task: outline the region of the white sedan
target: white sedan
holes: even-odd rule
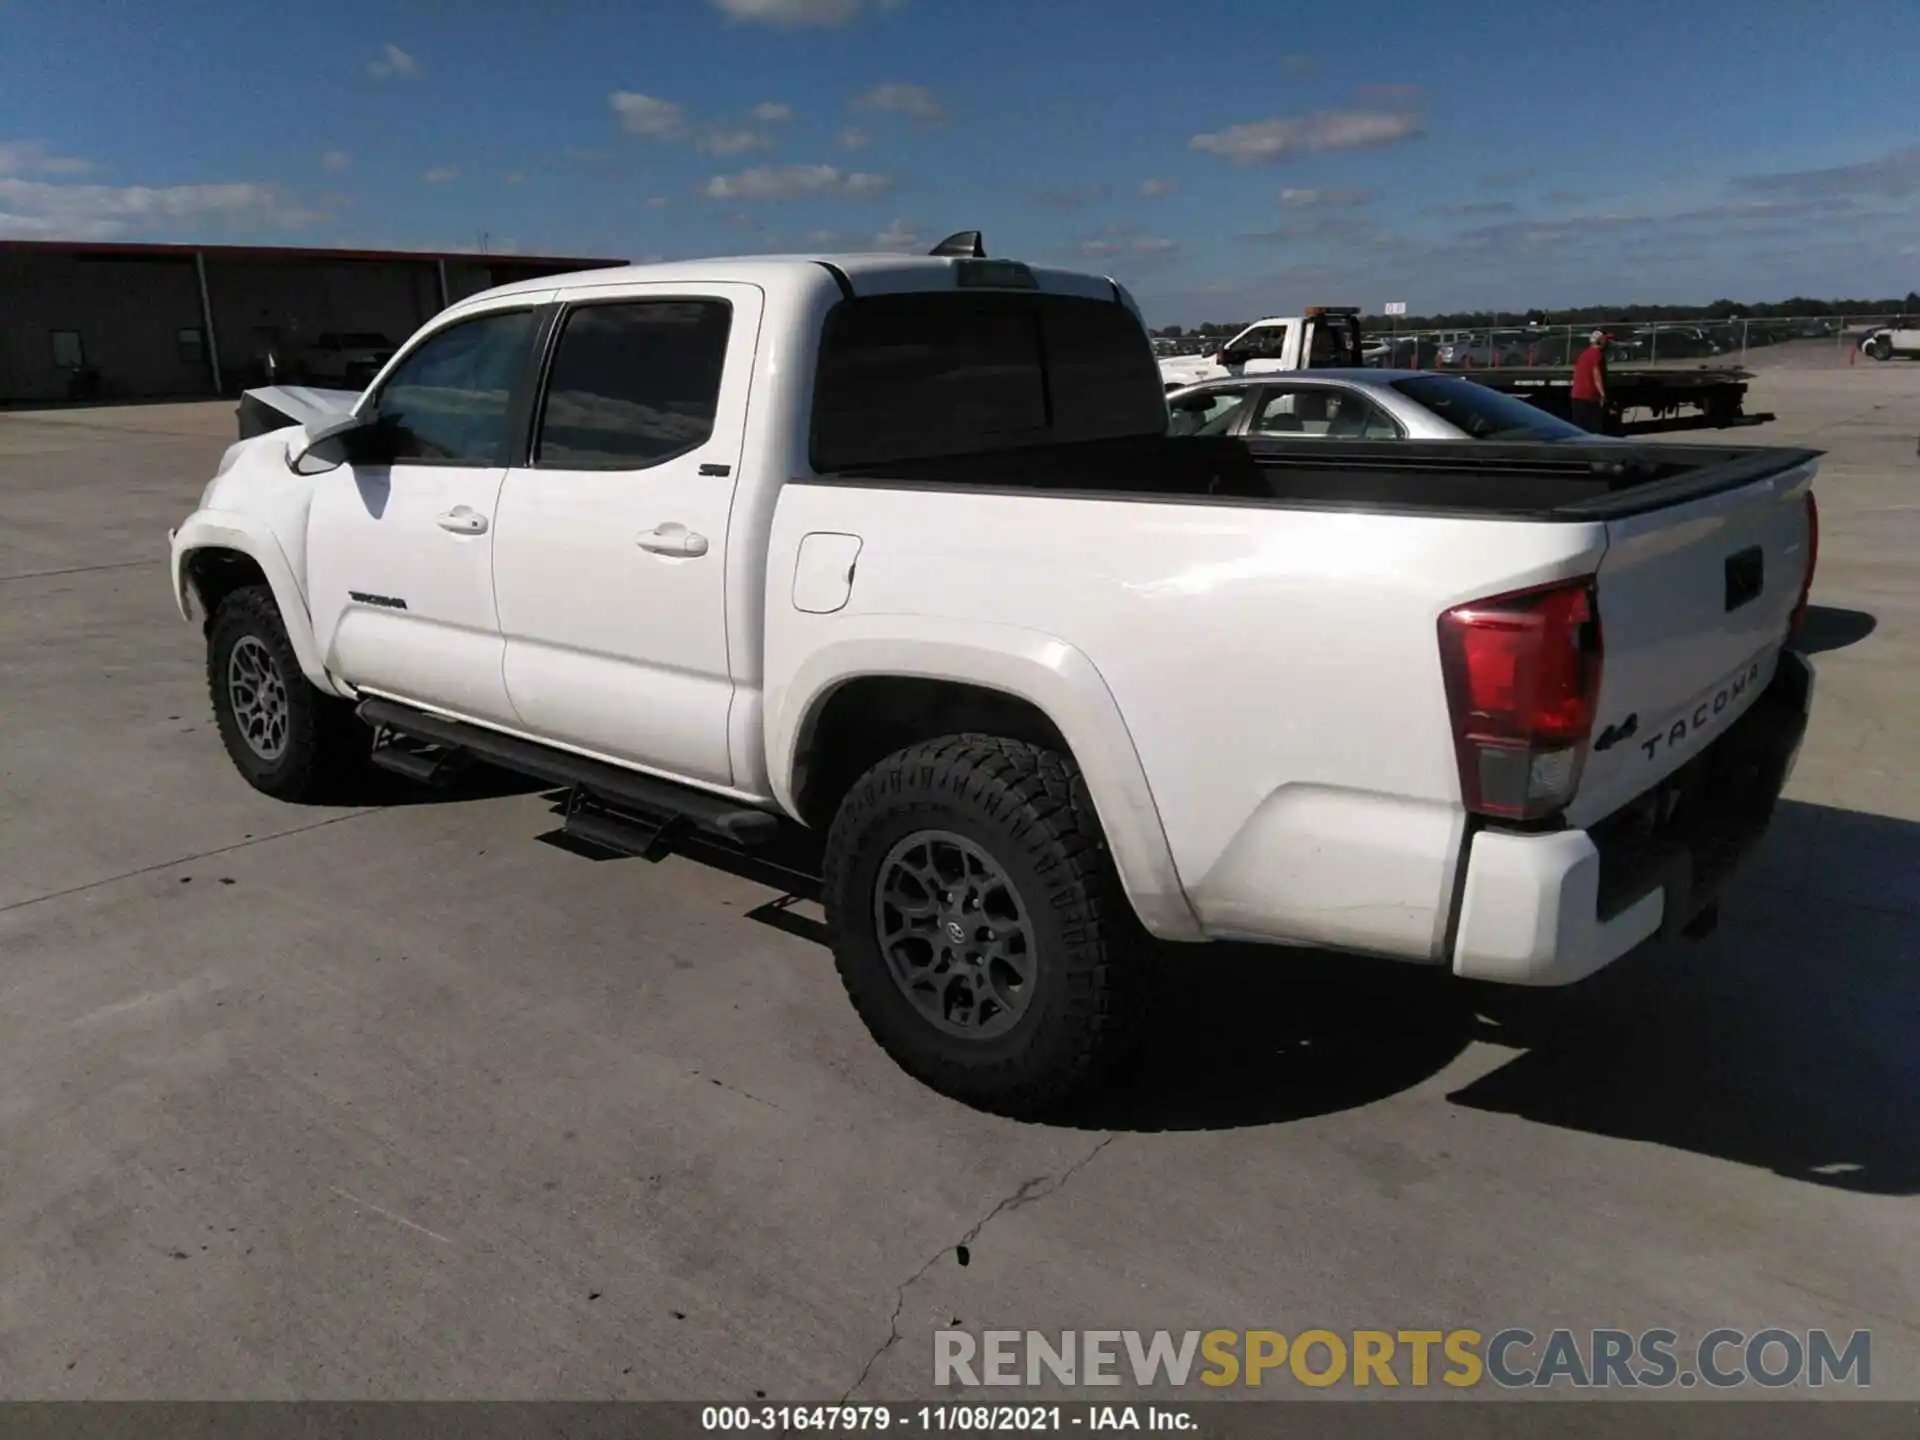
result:
[[[1332,369],[1307,372],[1210,380],[1168,393],[1171,435],[1315,438],[1369,440],[1593,441],[1604,439],[1517,398],[1459,377],[1410,370]]]

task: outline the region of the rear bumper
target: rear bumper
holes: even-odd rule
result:
[[[1554,986],[1576,982],[1655,936],[1674,936],[1705,909],[1763,836],[1805,737],[1813,690],[1813,669],[1803,656],[1791,650],[1782,653],[1773,682],[1715,744],[1649,794],[1588,829],[1542,833],[1484,830],[1472,838],[1452,958],[1454,973],[1466,978],[1521,985]]]

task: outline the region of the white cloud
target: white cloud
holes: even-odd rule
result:
[[[423,172],[421,178],[424,183],[437,185],[451,182],[459,178],[460,172],[458,166],[440,166],[431,168]]]
[[[897,217],[888,227],[873,236],[873,244],[878,250],[917,253],[925,247],[917,223]]]
[[[646,208],[656,210],[667,208],[670,203],[669,197],[662,195],[656,195],[648,198],[645,202]]]
[[[809,196],[827,196],[858,198],[880,195],[892,187],[891,176],[862,172],[844,173],[829,164],[791,164],[750,168],[735,174],[712,176],[704,190],[708,197],[717,200],[786,200]]]
[[[856,108],[899,116],[924,125],[937,125],[949,118],[946,108],[931,89],[923,85],[894,82],[887,82],[875,86],[850,102]]]
[[[716,126],[702,133],[695,142],[696,148],[704,153],[721,157],[730,157],[773,145],[773,138],[764,132],[742,127],[731,128]]]
[[[1419,116],[1411,110],[1322,110],[1305,116],[1271,119],[1232,126],[1222,132],[1193,135],[1189,143],[1193,150],[1220,155],[1240,165],[1269,163],[1297,154],[1360,148],[1394,143],[1420,135],[1424,126]]]
[[[817,229],[807,233],[803,238],[807,246],[814,249],[831,251],[844,248],[847,237],[845,233],[834,229]]]
[[[795,113],[792,106],[777,102],[764,102],[755,106],[750,113],[753,119],[768,124],[789,122],[794,118]]]
[[[609,104],[618,116],[622,129],[630,134],[657,140],[677,139],[685,133],[687,126],[684,108],[679,104],[636,92],[618,91],[609,96]]]
[[[848,151],[862,150],[871,144],[871,136],[865,131],[855,126],[849,126],[842,129],[836,137],[835,143],[838,148]]]
[[[1141,234],[1135,235],[1086,239],[1077,243],[1074,248],[1076,253],[1085,258],[1144,257],[1164,257],[1178,248],[1175,241],[1161,237]]]
[[[0,177],[0,234],[21,238],[110,239],[133,234],[175,233],[218,226],[228,230],[295,230],[324,217],[274,186],[246,183],[122,187],[64,184]]]
[[[1163,178],[1150,178],[1140,183],[1139,194],[1145,199],[1163,198],[1174,191],[1175,184],[1172,180]]]
[[[0,176],[36,174],[69,175],[86,173],[94,168],[93,163],[85,158],[53,154],[43,142],[35,140],[0,141]]]
[[[420,74],[416,58],[390,41],[383,46],[380,57],[368,63],[367,72],[376,79],[400,77],[412,78]]]
[[[524,175],[518,171],[510,171],[504,177],[504,183],[509,186],[517,186],[524,182]]]
[[[859,15],[862,8],[861,0],[711,0],[731,20],[738,23],[759,23],[786,28],[809,27],[834,27],[847,24]]]
[[[351,168],[352,162],[351,156],[346,152],[338,150],[330,150],[323,153],[320,159],[321,169],[330,172],[344,172]]]
[[[1279,205],[1289,208],[1315,207],[1328,208],[1353,208],[1366,205],[1375,198],[1374,193],[1365,189],[1349,188],[1285,187],[1279,193]]]

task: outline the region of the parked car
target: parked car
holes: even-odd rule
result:
[[[1444,341],[1438,347],[1437,358],[1440,365],[1453,368],[1507,366],[1518,366],[1527,364],[1527,348],[1523,337],[1517,333],[1503,332],[1479,332]]]
[[[171,540],[172,583],[182,615],[202,625],[218,735],[245,782],[283,801],[340,799],[369,762],[431,785],[478,759],[569,788],[566,830],[601,849],[655,855],[689,832],[729,845],[813,847],[835,963],[857,1013],[902,1067],[949,1095],[1013,1114],[1049,1110],[1103,1076],[1141,1033],[1149,973],[1182,970],[1181,944],[1219,938],[1364,952],[1506,984],[1566,985],[1656,936],[1702,929],[1732,860],[1763,833],[1807,723],[1812,671],[1792,647],[1813,569],[1812,450],[1433,443],[1170,437],[1159,372],[1131,296],[1105,278],[982,258],[972,235],[926,256],[710,259],[537,279],[464,299],[426,323],[350,410],[236,442]]]
[[[1251,377],[1207,382],[1168,394],[1169,434],[1182,435],[1384,440],[1469,440],[1590,442],[1602,439],[1521,399],[1457,376],[1423,372],[1369,369],[1361,371],[1326,370],[1295,377]]]
[[[1636,329],[1629,338],[1636,356],[1654,360],[1703,357],[1708,357],[1722,353],[1722,345],[1699,326],[1669,325],[1657,325]]]
[[[1877,327],[1867,332],[1860,342],[1861,352],[1878,362],[1897,358],[1920,358],[1920,317],[1902,317],[1891,324]]]
[[[397,350],[391,339],[375,332],[323,332],[298,356],[295,366],[297,375],[303,382],[324,385],[360,386],[370,382]]]

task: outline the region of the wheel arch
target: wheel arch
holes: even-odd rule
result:
[[[310,612],[291,565],[276,537],[262,524],[246,517],[198,513],[171,537],[174,599],[184,619],[209,621],[221,601],[235,589],[248,584],[265,584],[271,593],[304,676],[323,693],[349,699],[352,694],[329,673],[315,637]]]
[[[810,823],[820,823],[857,777],[885,754],[946,733],[992,733],[1060,749],[1074,760],[1084,778],[1124,888],[1142,924],[1159,939],[1194,942],[1206,938],[1184,892],[1148,781],[1122,716],[1102,676],[1083,652],[1053,637],[1009,626],[902,616],[854,616],[842,621],[833,640],[812,650],[787,681],[769,695],[766,742],[771,786],[784,809]]]

